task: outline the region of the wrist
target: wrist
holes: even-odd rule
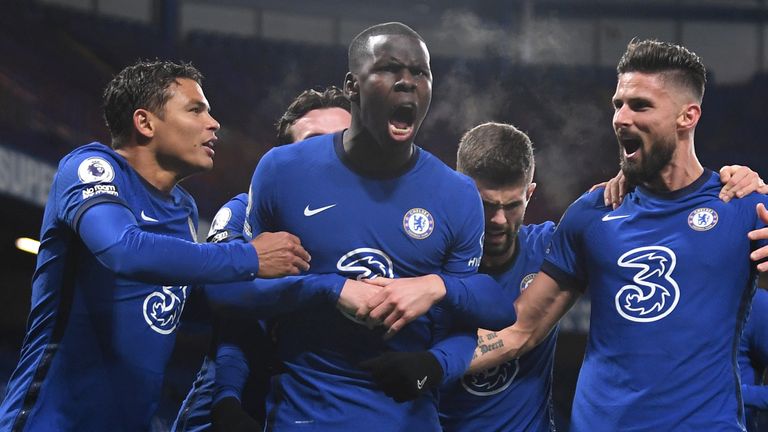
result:
[[[432,303],[434,304],[444,299],[446,295],[446,288],[442,278],[435,274],[432,274],[424,276],[428,283],[427,286],[430,287],[430,296],[433,300]]]

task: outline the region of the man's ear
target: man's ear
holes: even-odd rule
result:
[[[526,192],[526,200],[530,200],[536,188],[537,184],[534,182],[533,182],[529,184],[529,185]]]
[[[356,76],[352,72],[348,72],[345,76],[344,83],[344,91],[350,101],[357,102],[359,101],[359,84]]]
[[[136,109],[133,114],[133,124],[136,131],[138,135],[147,138],[153,138],[155,130],[154,126],[155,117],[152,113],[145,109]]]
[[[699,120],[701,115],[701,108],[699,104],[692,103],[685,106],[683,110],[677,119],[677,124],[678,128],[683,129],[691,129],[695,127]]]

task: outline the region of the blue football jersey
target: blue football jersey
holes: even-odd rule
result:
[[[245,223],[246,211],[248,197],[246,193],[241,193],[234,197],[218,210],[211,224],[207,237],[207,241],[216,243],[243,238],[242,232]]]
[[[755,203],[767,201],[764,196],[755,194],[726,203],[717,198],[721,186],[718,175],[707,169],[698,180],[679,191],[661,194],[639,187],[625,197],[621,206],[615,211],[603,204],[602,189],[586,194],[568,208],[555,233],[541,269],[564,285],[587,287],[591,305],[591,322],[586,353],[579,377],[572,412],[572,431],[744,430],[736,356],[742,325],[752,297],[756,273],[748,255],[754,246],[747,237],[747,232],[763,225],[755,213]]]
[[[747,431],[752,432],[757,432],[766,426],[760,423],[761,419],[757,412],[768,410],[768,386],[763,385],[764,374],[768,363],[768,292],[764,289],[757,289],[753,300],[751,310],[742,333],[738,354],[738,363],[741,376],[742,394],[745,407]]]
[[[198,432],[211,429],[210,411],[212,407],[215,379],[215,363],[210,357],[210,351],[204,358],[202,365],[191,388],[181,406],[176,418],[171,427],[171,431],[178,432]],[[220,242],[231,241],[242,238],[242,230],[245,218],[245,209],[247,205],[247,194],[243,193],[236,196],[219,209],[212,222],[207,237],[208,242]],[[198,295],[205,295],[201,290]]]
[[[214,325],[213,347],[205,357],[195,380],[180,408],[179,412],[171,428],[173,432],[197,432],[211,430],[211,410],[214,402],[215,384],[216,380],[215,351],[219,329]],[[249,377],[249,383],[244,386],[248,392],[240,397],[245,409],[256,419],[263,421],[264,402],[267,367],[264,363],[270,359],[271,346],[268,342],[261,323],[254,317],[247,330],[251,347],[258,354],[249,356],[251,373]],[[246,214],[247,194],[243,193],[236,196],[219,209],[213,220],[207,238],[209,242],[241,241],[243,237],[242,233]]]
[[[273,149],[262,158],[252,179],[245,234],[283,230],[296,234],[312,257],[310,273],[335,273],[353,278],[418,276],[433,273],[444,273],[461,276],[476,273],[480,255],[483,220],[481,203],[473,181],[453,171],[427,152],[417,148],[408,166],[390,178],[372,178],[356,173],[347,160],[342,145],[342,133],[312,138],[297,144]],[[449,317],[438,308],[433,308],[428,314],[412,322],[390,340],[382,339],[383,329],[370,330],[334,309],[312,309],[282,316],[276,324],[277,352],[287,371],[275,377],[267,404],[267,427],[271,430],[351,430],[386,431],[406,430],[439,431],[436,395],[429,391],[416,401],[399,404],[379,390],[369,374],[356,367],[359,363],[388,351],[425,351],[452,329]],[[466,361],[472,356],[469,343]]]
[[[452,383],[440,389],[440,419],[445,432],[458,431],[553,431],[552,402],[551,398],[552,370],[557,333],[556,328],[540,345],[519,358],[478,373],[464,376],[461,380]],[[516,256],[505,271],[490,275],[515,299],[530,283],[538,272],[544,259],[544,252],[555,228],[552,221],[537,225],[523,225],[518,232]]]
[[[32,286],[31,311],[18,365],[12,375],[6,396],[0,408],[0,430],[89,430],[132,431],[148,429],[159,400],[164,371],[174,343],[176,328],[189,291],[189,286],[149,284],[119,276],[103,266],[84,245],[77,234],[82,214],[99,203],[112,202],[126,206],[135,216],[136,222],[143,231],[194,242],[198,216],[195,202],[187,192],[177,186],[168,194],[163,194],[144,181],[128,164],[125,159],[108,147],[97,142],[76,149],[63,159],[54,178],[41,228],[41,244]]]

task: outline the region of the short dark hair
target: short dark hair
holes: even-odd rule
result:
[[[691,90],[700,103],[704,95],[706,80],[706,69],[698,55],[682,46],[671,43],[654,40],[641,40],[633,39],[628,45],[617,66],[617,71],[619,75],[630,72],[653,73],[663,73],[668,78],[680,85]]]
[[[289,131],[290,127],[298,120],[312,110],[328,108],[340,108],[350,112],[350,102],[342,90],[335,86],[329,86],[325,90],[319,91],[312,89],[306,90],[299,94],[289,106],[286,111],[278,121],[276,125],[277,133],[277,146],[292,143],[296,140]]]
[[[349,46],[348,53],[348,63],[349,71],[355,73],[359,71],[359,68],[363,61],[364,56],[368,54],[367,47],[368,40],[372,37],[382,35],[398,35],[412,37],[424,43],[423,38],[415,31],[405,24],[398,22],[387,22],[368,27],[353,38]]]
[[[501,123],[489,122],[477,126],[471,129],[464,134],[460,141],[457,154],[457,170],[476,180],[487,182],[494,186],[501,186],[520,185],[532,182],[535,163],[533,153],[533,148],[530,138],[523,132],[511,125]]]
[[[203,77],[199,71],[189,63],[175,63],[171,61],[157,60],[153,61],[140,61],[120,71],[107,85],[103,94],[103,106],[104,118],[112,138],[112,148],[120,148],[131,135],[133,126],[132,116],[135,110],[142,108],[150,111],[162,118],[164,106],[171,96],[169,89],[170,85],[182,78],[191,79],[201,85]]]

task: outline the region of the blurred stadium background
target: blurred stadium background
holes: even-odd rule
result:
[[[610,123],[617,61],[631,37],[650,37],[682,43],[700,54],[711,72],[696,143],[703,164],[715,170],[724,164],[747,164],[768,177],[762,126],[768,107],[768,2],[764,0],[389,0],[383,3],[365,0],[130,0],[2,0],[0,18],[0,249],[3,276],[0,285],[0,395],[18,356],[28,310],[34,255],[17,250],[15,240],[20,237],[37,238],[43,207],[57,160],[74,148],[94,140],[109,141],[100,113],[101,90],[116,72],[137,59],[166,58],[192,61],[206,76],[203,88],[222,127],[214,172],[185,181],[184,186],[196,197],[202,218],[210,219],[217,208],[235,194],[244,191],[259,157],[274,144],[274,123],[300,89],[341,84],[346,68],[346,46],[355,34],[372,23],[399,20],[415,28],[426,40],[433,56],[434,90],[432,108],[416,142],[453,166],[457,141],[464,130],[480,122],[494,120],[512,123],[529,133],[536,147],[538,190],[526,216],[529,224],[558,218],[568,204],[589,186],[616,174],[618,157]],[[581,303],[563,320],[555,371],[555,398],[559,424],[566,424],[588,323],[589,304]],[[206,341],[206,332],[190,324],[182,328],[155,430],[166,430],[198,367]]]

